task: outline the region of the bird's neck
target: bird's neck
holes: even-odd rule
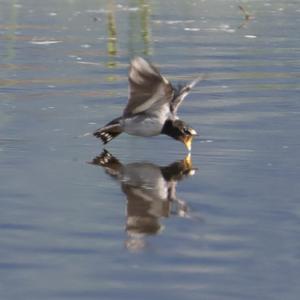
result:
[[[166,120],[162,129],[161,134],[165,134],[175,139],[178,139],[178,128],[174,126],[173,121],[169,119],[167,120]]]

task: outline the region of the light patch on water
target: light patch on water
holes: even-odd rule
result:
[[[193,28],[187,27],[183,29],[186,31],[194,31],[192,32],[200,31],[200,28]]]
[[[206,29],[208,31],[219,32],[219,31],[223,32],[232,33],[236,32],[236,30],[232,28],[227,24],[221,24],[220,26]]]
[[[91,47],[91,45],[89,44],[83,44],[79,46],[82,48],[83,48],[87,49]]]
[[[62,43],[62,41],[58,40],[36,40],[34,39],[28,42],[35,45],[44,45],[46,46],[54,44]]]
[[[109,10],[105,9],[89,9],[84,11],[87,13],[98,14],[105,14],[109,12]]]
[[[121,4],[117,4],[116,7],[120,10],[125,11],[136,12],[140,10],[139,7],[131,7],[125,6]]]
[[[79,61],[76,63],[81,64],[89,65],[98,66],[102,66],[102,64],[100,63],[91,62],[85,61]]]
[[[194,20],[190,19],[188,20],[153,20],[153,23],[160,24],[166,24],[170,25],[181,24],[186,24],[193,23],[196,21]]]
[[[126,9],[129,11],[134,12],[139,11],[139,8],[137,7],[130,7]]]
[[[176,20],[172,21],[173,20],[167,21],[164,23],[172,25],[175,24],[179,24],[182,22],[178,20]]]
[[[201,142],[199,143],[211,143],[214,141],[210,139],[203,139],[199,141]]]
[[[77,61],[81,61],[82,59],[82,58],[76,55],[70,55],[67,57],[72,58],[73,58],[77,60]]]
[[[255,35],[246,35],[243,37],[250,39],[254,39],[258,37]]]
[[[44,111],[49,110],[53,110],[56,108],[53,106],[50,106],[46,107],[42,107],[41,110]]]
[[[118,39],[115,37],[98,37],[97,40],[106,40],[113,41]]]
[[[92,133],[90,132],[86,132],[86,133],[79,135],[78,138],[84,138],[82,137],[92,136]]]

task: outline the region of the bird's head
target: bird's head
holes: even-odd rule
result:
[[[177,119],[175,120],[167,120],[164,125],[162,132],[164,134],[168,135],[177,140],[182,142],[190,152],[191,150],[193,137],[197,135],[197,132],[182,120]]]

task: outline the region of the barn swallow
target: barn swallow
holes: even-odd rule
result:
[[[161,134],[165,134],[183,143],[190,152],[191,150],[193,137],[198,133],[186,123],[178,118],[177,111],[184,98],[188,95],[190,91],[202,78],[202,76],[183,86],[173,86],[165,77],[161,75],[158,69],[153,65],[141,57],[135,57],[131,62],[128,75],[129,85],[129,99],[122,116],[115,119],[94,132],[94,136],[101,139],[104,145],[120,134],[124,132],[131,135],[147,137]]]

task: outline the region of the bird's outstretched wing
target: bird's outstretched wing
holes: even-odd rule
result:
[[[201,75],[192,81],[188,84],[184,86],[179,88],[174,98],[172,99],[171,104],[171,110],[175,115],[180,105],[185,98],[189,93],[194,86],[200,81],[204,80],[206,77],[205,75]]]
[[[166,78],[161,75],[157,68],[142,58],[141,57],[137,57],[132,60],[130,65],[128,77],[129,83],[129,98],[128,103],[122,114],[126,117],[135,114],[145,112],[155,111],[159,111],[161,107],[167,103],[170,103],[173,98],[174,92],[172,86]]]

